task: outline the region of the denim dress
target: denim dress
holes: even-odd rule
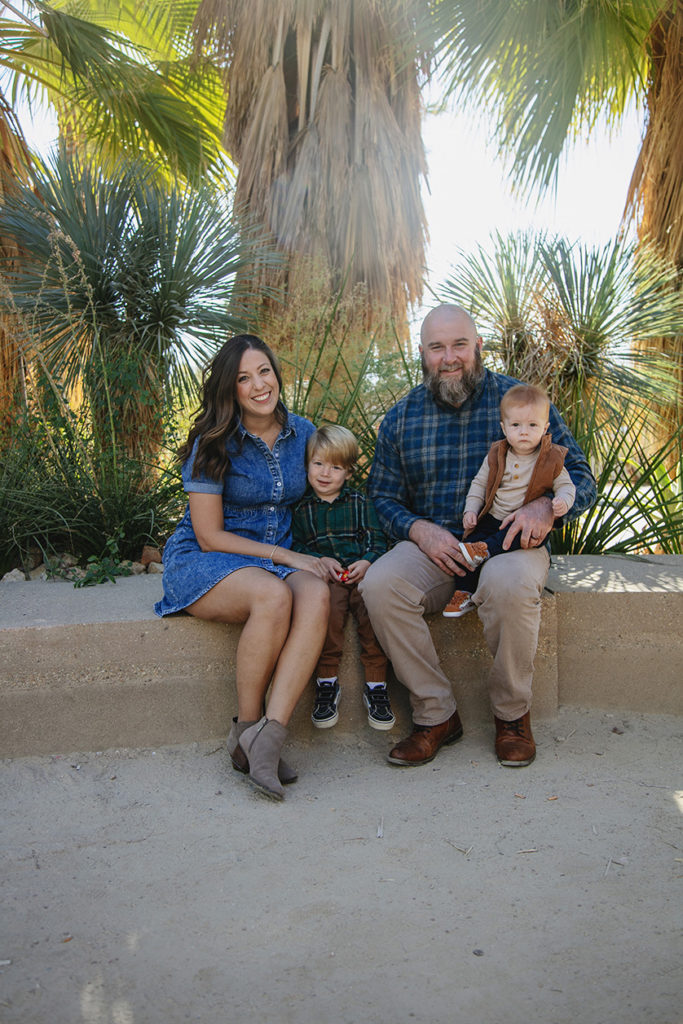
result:
[[[185,492],[222,494],[224,530],[264,544],[291,548],[291,510],[306,488],[305,450],[307,441],[316,428],[307,420],[289,413],[271,451],[262,439],[251,434],[239,424],[237,436],[228,443],[230,467],[223,481],[216,482],[204,476],[192,479],[192,468],[198,444],[196,439],[192,453],[181,468]],[[202,551],[194,533],[188,504],[183,518],[164,547],[163,599],[155,604],[155,613],[160,616],[176,613],[196,601],[230,573],[243,567],[258,566],[283,579],[295,569],[274,564],[270,559],[215,551]]]

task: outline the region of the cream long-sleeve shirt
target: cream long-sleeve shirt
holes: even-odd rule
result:
[[[506,457],[506,464],[501,483],[495,495],[490,514],[500,520],[521,507],[538,457],[538,451],[520,456],[509,450]],[[481,466],[471,484],[466,499],[464,511],[478,514],[485,502],[486,489],[489,473],[488,455],[483,461]],[[570,509],[574,501],[576,490],[567,470],[563,467],[552,483],[554,496],[564,499]]]

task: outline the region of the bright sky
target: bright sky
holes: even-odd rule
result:
[[[429,167],[429,193],[425,190],[424,199],[430,236],[427,281],[436,289],[458,260],[458,249],[469,252],[481,244],[486,248],[492,231],[504,233],[533,227],[563,234],[571,240],[580,239],[587,244],[601,246],[611,240],[618,231],[631,175],[640,146],[644,118],[633,108],[623,120],[620,131],[610,138],[605,129],[597,129],[589,141],[575,144],[560,168],[556,195],[549,194],[538,206],[511,197],[506,171],[492,144],[487,146],[486,125],[476,125],[471,118],[451,113],[427,115],[423,133]],[[416,318],[418,325],[423,313],[419,310]],[[434,303],[427,295],[426,308]]]

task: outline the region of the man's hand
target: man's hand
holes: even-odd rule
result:
[[[541,546],[552,529],[554,519],[551,500],[546,497],[542,497],[524,506],[507,516],[501,523],[501,529],[509,528],[503,542],[503,549],[508,550],[516,535],[521,534],[520,542],[522,550]]]
[[[470,568],[460,550],[459,541],[446,529],[436,524],[426,520],[417,520],[412,525],[409,532],[410,540],[416,544],[440,569],[449,575],[465,575],[461,565]]]

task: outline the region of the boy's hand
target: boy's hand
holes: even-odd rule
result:
[[[553,513],[556,518],[560,518],[566,514],[568,510],[568,503],[564,499],[558,498],[554,498],[552,501],[552,507]]]
[[[466,511],[463,516],[463,525],[466,530],[474,529],[477,523],[477,516],[474,512],[470,511]]]
[[[345,582],[351,584],[355,584],[361,581],[364,577],[371,563],[365,559],[361,559],[349,565],[345,571],[346,575],[345,579],[340,578],[340,582]]]

